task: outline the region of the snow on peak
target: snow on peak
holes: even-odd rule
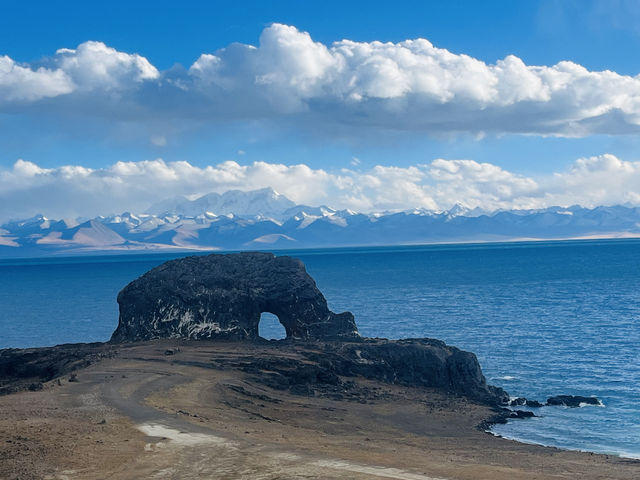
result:
[[[179,215],[193,217],[203,215],[212,217],[232,215],[236,217],[267,218],[273,218],[278,219],[282,218],[285,211],[295,206],[294,202],[269,187],[251,191],[231,190],[222,194],[210,193],[191,200],[184,197],[177,197],[159,202],[150,207],[146,213],[165,216],[170,215]]]

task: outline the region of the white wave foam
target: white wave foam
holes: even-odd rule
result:
[[[637,460],[640,460],[640,452],[630,452],[622,451],[618,454],[621,458],[625,458]]]
[[[601,408],[605,408],[605,404],[600,400],[598,398],[598,404],[596,405],[584,402],[580,402],[578,406],[580,408],[587,407],[591,406]]]

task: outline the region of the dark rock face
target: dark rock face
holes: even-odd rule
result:
[[[104,358],[110,358],[115,354],[113,349],[101,343],[91,344],[69,344],[50,347],[23,349],[8,349],[0,350],[0,395],[7,394],[27,389],[34,391],[42,389],[42,382],[46,382],[76,370],[90,365]]]
[[[532,412],[530,411],[517,410],[515,410],[510,413],[509,418],[516,419],[523,419],[535,417],[537,416]]]
[[[338,350],[341,356],[350,360],[350,368],[356,375],[402,385],[432,387],[438,388],[491,404],[508,402],[509,396],[505,391],[487,384],[476,356],[472,353],[450,346],[439,340],[425,338],[415,339],[392,340],[380,339],[368,339],[361,344],[348,343],[339,346]]]
[[[601,404],[600,400],[595,397],[591,397],[568,395],[560,395],[548,398],[546,404],[550,406],[565,406],[573,408],[581,407],[579,406],[583,405],[589,405],[600,406]]]
[[[501,404],[509,401],[509,396],[504,390],[487,384],[476,356],[472,353],[461,350],[434,339],[422,338],[418,339],[389,340],[385,339],[365,339],[361,343],[345,342],[329,344],[315,360],[321,365],[327,365],[327,360],[331,358],[331,372],[341,376],[358,376],[394,384],[435,388],[465,396],[487,404]]]
[[[396,340],[359,338],[356,340],[313,341],[239,342],[217,352],[209,343],[187,340],[158,340],[149,343],[133,344],[80,344],[22,350],[16,349],[0,350],[0,395],[28,389],[33,390],[41,389],[44,382],[67,377],[64,381],[82,381],[83,375],[79,370],[104,358],[113,358],[124,354],[125,358],[138,357],[151,358],[172,364],[196,365],[201,368],[233,370],[248,374],[251,382],[278,390],[286,390],[296,395],[328,397],[337,400],[367,402],[386,395],[380,388],[361,381],[364,379],[415,388],[428,388],[463,396],[487,405],[498,406],[508,401],[508,394],[501,389],[487,385],[475,355],[460,350],[433,339],[416,339]],[[203,344],[208,345],[206,361],[183,357],[197,350]]]
[[[364,400],[361,395],[353,395],[355,385],[362,379],[410,387],[426,387],[467,397],[482,403],[494,406],[508,402],[508,395],[504,390],[487,384],[475,355],[447,345],[441,341],[427,338],[395,340],[362,338],[357,341],[286,341],[257,343],[247,346],[248,353],[232,358],[215,358],[212,363],[213,368],[236,369],[252,375],[252,381],[277,390],[287,390],[294,394],[310,396],[326,396],[339,400]]]
[[[349,312],[335,314],[328,309],[326,300],[306,271],[302,261],[288,257],[277,257],[269,253],[246,252],[235,254],[218,254],[188,257],[167,262],[127,285],[118,295],[120,310],[119,324],[112,337],[111,342],[136,341],[170,337],[238,340],[259,338],[258,329],[261,312],[268,312],[276,315],[285,328],[287,338],[314,339],[333,339],[358,337],[353,315]]]
[[[526,406],[532,408],[539,408],[545,406],[545,405],[535,400],[530,400],[526,398],[522,397],[518,397],[509,401],[509,406]]]

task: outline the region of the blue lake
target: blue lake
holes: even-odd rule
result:
[[[545,400],[548,396],[560,394],[596,395],[606,406],[575,409],[548,406],[536,412],[542,417],[493,427],[494,432],[513,439],[562,447],[640,457],[640,240],[610,240],[492,244],[332,249],[279,252],[302,259],[334,311],[352,310],[362,335],[393,338],[433,337],[477,354],[489,382],[503,387],[512,395]],[[51,345],[61,343],[107,340],[117,324],[116,294],[125,284],[162,262],[180,255],[128,255],[18,260],[0,260],[0,348]],[[278,329],[265,318],[264,336],[278,335]]]

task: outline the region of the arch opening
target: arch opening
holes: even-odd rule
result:
[[[284,327],[277,316],[268,312],[262,312],[258,326],[258,335],[263,338],[269,340],[278,340],[287,338],[286,331]]]

